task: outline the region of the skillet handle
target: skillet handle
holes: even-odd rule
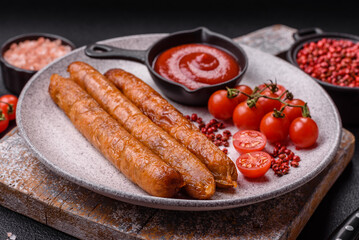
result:
[[[145,63],[146,54],[147,50],[139,50],[127,49],[119,48],[107,45],[94,43],[96,44],[94,44],[88,45],[85,50],[85,54],[89,57],[93,58],[114,59],[122,59],[138,61],[138,62]]]
[[[331,235],[328,239],[329,240],[335,240],[339,239],[346,240],[355,240],[359,239],[359,208],[355,211],[344,220],[342,224],[340,224],[337,228]]]
[[[298,41],[304,37],[311,35],[317,35],[323,33],[323,30],[319,28],[307,28],[305,29],[301,29],[294,33],[293,36],[294,40],[297,41]]]

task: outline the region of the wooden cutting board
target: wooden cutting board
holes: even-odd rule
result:
[[[46,168],[29,149],[16,127],[0,140],[0,204],[12,210],[32,218],[40,222],[76,237],[83,239],[227,239],[295,239],[307,222],[322,199],[350,161],[354,152],[354,136],[348,131],[343,129],[341,145],[334,159],[324,171],[311,181],[299,188],[289,193],[267,201],[243,207],[228,210],[201,212],[188,212],[161,210],[132,205],[111,199],[88,190],[58,176]],[[235,39],[234,40],[262,50],[272,54],[277,55],[288,49],[292,42],[292,34],[295,29],[280,25],[274,25]]]

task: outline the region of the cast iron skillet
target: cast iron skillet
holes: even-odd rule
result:
[[[344,125],[345,124],[354,124],[359,125],[359,88],[344,87],[333,85],[329,83],[324,82],[318,79],[314,78],[329,94],[335,103],[340,113]],[[299,68],[296,58],[298,51],[303,48],[303,44],[310,42],[316,42],[323,38],[340,39],[346,39],[355,42],[359,42],[359,36],[341,33],[328,33],[324,32],[319,28],[310,28],[299,30],[293,35],[295,42],[288,51],[287,56],[288,61]]]
[[[200,27],[195,29],[182,31],[173,33],[163,38],[156,42],[147,50],[135,50],[123,49],[101,44],[93,44],[86,47],[85,52],[86,55],[93,58],[114,58],[132,60],[144,63],[147,67],[155,83],[167,97],[177,102],[187,105],[203,106],[206,105],[211,94],[215,91],[221,89],[225,89],[226,86],[233,87],[239,83],[247,69],[248,63],[247,57],[243,49],[237,44],[230,39],[222,35],[210,31],[204,27]],[[240,67],[240,71],[238,75],[232,79],[226,82],[214,85],[207,86],[192,90],[178,83],[168,80],[157,73],[153,68],[154,61],[160,53],[172,47],[188,43],[203,43],[217,47],[231,54],[237,61]]]

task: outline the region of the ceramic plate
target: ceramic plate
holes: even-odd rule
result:
[[[215,194],[211,200],[198,200],[178,198],[162,198],[150,196],[128,180],[108,161],[76,130],[63,112],[54,104],[48,93],[48,87],[51,74],[56,73],[68,77],[66,69],[71,62],[80,60],[88,63],[103,73],[111,68],[122,68],[138,76],[158,91],[160,91],[153,82],[146,67],[140,63],[123,60],[107,60],[93,59],[84,55],[84,46],[74,51],[45,68],[32,77],[21,93],[17,111],[17,123],[21,134],[42,163],[58,174],[84,187],[112,198],[134,204],[156,208],[179,210],[211,210],[231,208],[251,204],[279,196],[295,189],[312,179],[326,167],[333,158],[340,143],[341,131],[341,122],[337,109],[328,95],[317,83],[300,70],[280,59],[249,47],[242,46],[248,56],[249,62],[249,68],[241,82],[252,87],[270,79],[275,80],[292,91],[295,97],[308,101],[312,116],[319,126],[320,132],[316,147],[308,150],[294,151],[301,157],[300,168],[291,168],[289,174],[278,178],[271,169],[262,178],[254,180],[245,179],[239,173],[238,188],[230,190],[217,190]],[[146,49],[155,41],[166,34],[149,34],[124,37],[107,40],[101,42],[113,46],[132,49]],[[171,102],[184,114],[198,113],[207,122],[212,118],[205,108],[189,107]],[[229,149],[229,155],[234,162],[239,156],[231,145]],[[232,133],[236,132],[236,128],[227,121],[226,126]],[[292,145],[288,147],[294,149]]]

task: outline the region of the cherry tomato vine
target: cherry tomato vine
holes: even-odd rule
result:
[[[257,103],[260,98],[264,98],[269,99],[280,102],[282,105],[280,109],[274,109],[274,110],[276,117],[283,117],[283,112],[286,107],[288,107],[301,108],[303,117],[311,117],[310,114],[308,107],[306,102],[304,105],[299,105],[291,104],[285,101],[286,100],[293,100],[293,94],[288,90],[286,90],[277,97],[272,97],[263,93],[266,89],[270,90],[270,92],[274,93],[278,91],[279,89],[276,83],[273,83],[272,80],[270,84],[265,83],[265,87],[260,89],[261,88],[255,87],[253,92],[252,94],[248,94],[239,90],[235,88],[227,88],[228,95],[227,93],[228,98],[233,98],[237,96],[238,94],[242,94],[248,97],[247,104],[249,108],[255,107]]]
[[[215,98],[210,98],[209,105],[210,112],[215,118],[221,114],[226,114],[227,117],[221,119],[229,119],[231,114],[234,125],[240,130],[235,135],[233,144],[238,147],[235,149],[241,154],[240,157],[245,154],[245,151],[249,151],[246,147],[250,143],[249,139],[242,140],[238,137],[241,132],[258,130],[264,135],[265,139],[276,147],[272,155],[271,167],[276,175],[280,176],[289,173],[289,167],[298,167],[300,158],[291,151],[285,147],[289,138],[297,149],[303,148],[314,147],[318,137],[318,127],[316,123],[311,117],[308,104],[300,99],[295,99],[292,93],[283,86],[269,80],[269,83],[265,83],[255,87],[252,92],[247,85],[235,86],[237,87],[218,91],[214,94],[218,101],[213,101]],[[243,145],[244,150],[240,149]]]

